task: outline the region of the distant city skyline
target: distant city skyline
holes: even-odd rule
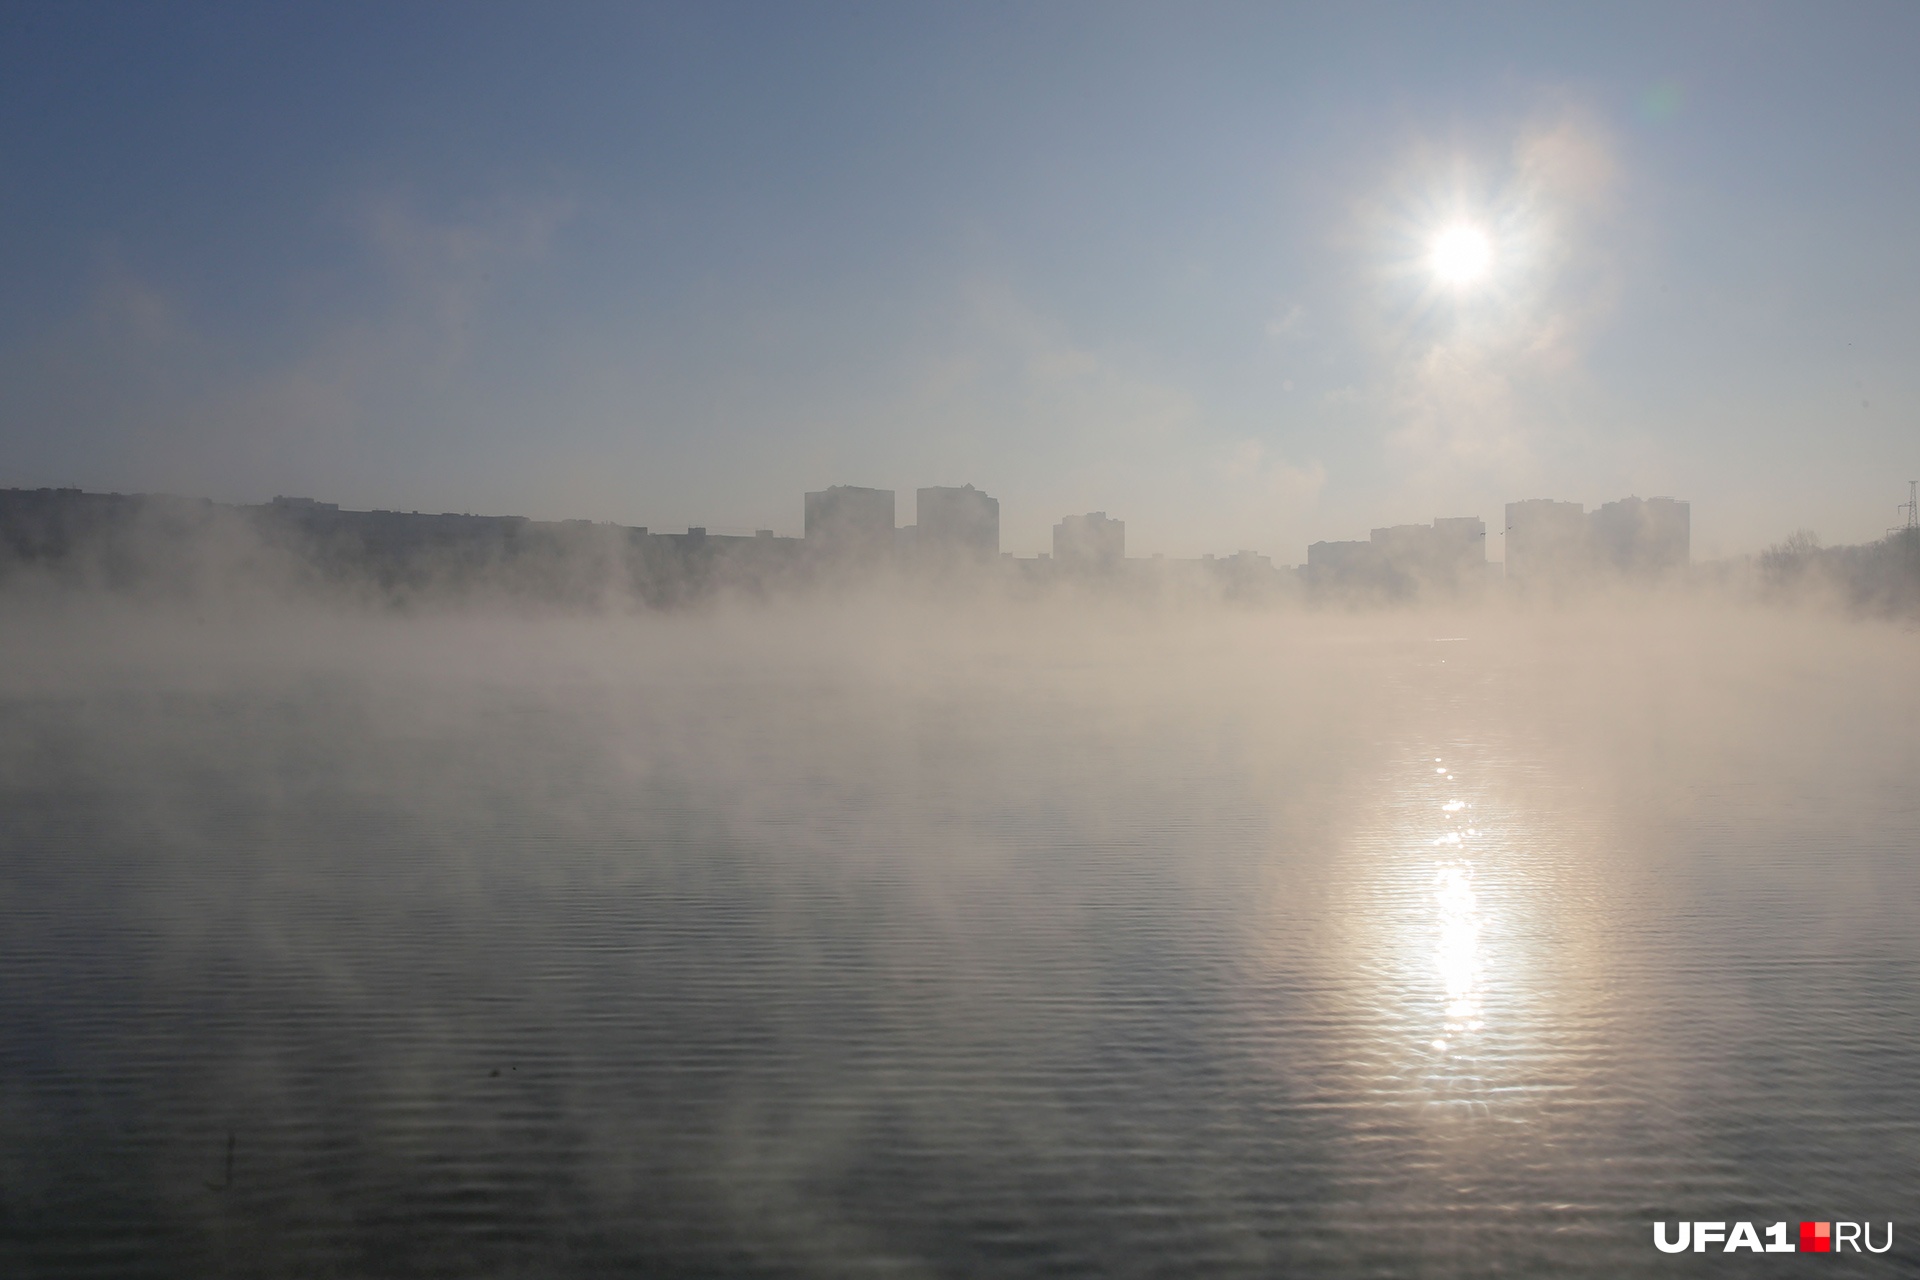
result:
[[[1244,546],[1292,563],[1309,543],[1452,513],[1484,518],[1494,559],[1503,504],[1534,496],[1597,506],[1629,494],[1689,497],[1695,559],[1756,552],[1802,527],[1838,544],[1879,538],[1920,466],[1920,151],[1919,11],[1910,7],[1425,5],[1375,9],[1085,4],[868,9],[761,4],[532,9],[498,5],[96,7],[22,2],[0,14],[0,272],[0,485],[191,493],[236,503],[309,492],[353,507],[522,512],[535,518],[800,532],[802,489],[976,485],[1002,503],[1001,546],[1025,557],[1049,552],[1062,514],[1108,511],[1133,552],[1191,556]]]
[[[1454,588],[1480,575],[1468,565],[1506,567],[1506,575],[1545,579],[1599,572],[1645,576],[1691,564],[1691,504],[1684,499],[1630,495],[1587,510],[1579,503],[1530,498],[1504,504],[1505,523],[1492,529],[1478,516],[1435,516],[1431,522],[1373,527],[1367,540],[1321,539],[1309,544],[1297,562],[1284,551],[1245,547],[1181,557],[1146,548],[1129,555],[1125,522],[1102,511],[1064,514],[1053,526],[1051,550],[1020,557],[1097,571],[1131,559],[1246,560],[1317,572],[1325,581],[1399,576]],[[706,523],[676,527],[566,517],[534,523],[615,526],[637,535],[771,539],[805,543],[845,561],[874,563],[903,554],[934,560],[995,559],[1017,555],[1001,546],[999,500],[971,484],[917,488],[912,520],[906,520],[895,490],[842,484],[803,493],[804,525],[798,536],[769,527],[742,528]],[[404,516],[496,522],[530,520],[520,512],[436,512],[413,507],[359,509],[307,495],[276,495],[268,502],[237,505],[313,514]],[[0,488],[0,497],[75,495],[90,499],[138,496],[44,487]],[[1487,555],[1494,545],[1525,551],[1520,565],[1508,569],[1508,557]],[[159,494],[167,502],[212,503],[203,495]]]

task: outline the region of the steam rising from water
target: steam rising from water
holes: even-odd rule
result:
[[[1898,627],[1695,603],[1583,612],[1308,614],[1064,604],[915,606],[846,598],[632,619],[141,613],[85,601],[13,612],[0,641],[0,1012],[9,1028],[0,1124],[14,1272],[668,1270],[795,1274],[1091,1271],[1663,1273],[1646,1237],[1653,1218],[1784,1219],[1803,1209],[1893,1220],[1917,1175],[1908,1071],[1920,1001],[1912,795],[1920,655]]]

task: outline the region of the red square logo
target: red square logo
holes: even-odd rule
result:
[[[1827,1222],[1801,1222],[1799,1252],[1831,1252],[1831,1224]]]

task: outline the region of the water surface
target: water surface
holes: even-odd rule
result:
[[[72,611],[11,618],[0,650],[0,1269],[11,1275],[1662,1275],[1805,1270],[1810,1261],[1658,1254],[1654,1220],[1893,1220],[1894,1254],[1819,1259],[1823,1275],[1903,1274],[1919,1260],[1902,1217],[1920,1181],[1920,894],[1916,636],[1887,626],[1707,609],[1552,615],[1079,617],[1034,610],[984,618],[846,606],[630,622],[192,618]]]

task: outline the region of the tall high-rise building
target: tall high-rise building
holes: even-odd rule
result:
[[[1119,565],[1125,557],[1125,522],[1108,518],[1105,512],[1093,512],[1082,515],[1069,515],[1053,528],[1053,557],[1060,563],[1088,568],[1110,568]]]
[[[996,558],[999,554],[1000,538],[999,501],[969,484],[961,487],[928,487],[917,490],[916,553],[921,556],[982,558]]]
[[[808,546],[838,558],[875,559],[889,553],[895,537],[895,491],[849,486],[831,486],[825,490],[805,493],[805,539]]]
[[[1436,517],[1433,523],[1433,545],[1436,562],[1447,567],[1447,571],[1463,583],[1479,583],[1486,579],[1486,524],[1480,517]]]
[[[1667,497],[1644,499],[1630,497],[1601,505],[1587,519],[1595,567],[1621,575],[1646,577],[1686,568],[1690,560],[1690,504]]]
[[[1370,540],[1388,574],[1402,584],[1402,590],[1454,592],[1465,586],[1477,588],[1485,579],[1485,524],[1477,517],[1437,517],[1431,525],[1403,525],[1371,530]]]
[[[1582,575],[1587,571],[1591,556],[1587,519],[1582,504],[1544,499],[1531,499],[1505,505],[1505,578],[1521,587]]]
[[[1604,504],[1589,514],[1578,504],[1539,499],[1507,504],[1506,577],[1523,588],[1600,577],[1648,578],[1687,568],[1690,558],[1690,503],[1667,497],[1644,499],[1635,496]]]

